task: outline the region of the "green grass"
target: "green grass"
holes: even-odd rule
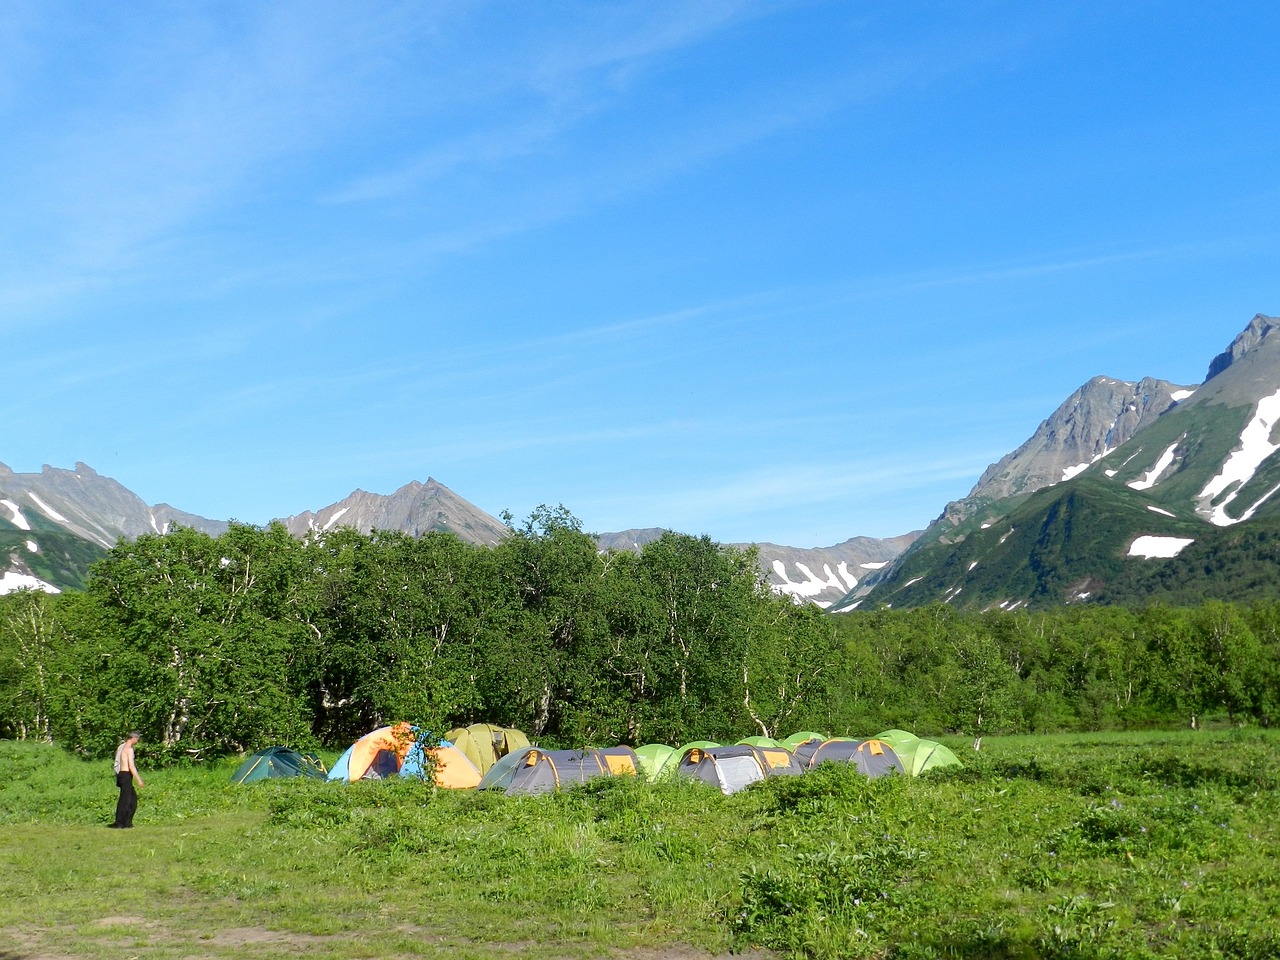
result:
[[[412,781],[346,785],[287,780],[234,788],[227,782],[234,764],[147,772],[134,831],[107,831],[115,794],[108,766],[80,762],[51,747],[0,743],[0,863],[0,957],[205,958],[593,957],[690,958],[757,950],[804,957],[987,958],[1219,957],[1242,960],[1280,955],[1280,892],[1273,855],[1279,836],[1280,738],[1266,731],[987,738],[980,756],[963,750],[964,769],[917,779],[866,780],[846,768],[829,766],[805,777],[773,780],[728,798],[700,785],[603,781],[556,795],[526,798],[431,791]]]

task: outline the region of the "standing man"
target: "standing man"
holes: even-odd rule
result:
[[[118,747],[115,756],[114,767],[116,783],[120,791],[115,814],[115,821],[109,827],[116,828],[131,828],[137,805],[137,795],[134,784],[138,787],[146,786],[137,771],[135,758],[134,747],[140,739],[140,732],[132,731]]]

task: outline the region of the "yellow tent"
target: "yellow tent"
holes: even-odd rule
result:
[[[476,767],[482,775],[488,772],[497,761],[511,753],[530,746],[529,738],[519,730],[485,723],[475,723],[465,727],[455,728],[447,733],[445,739],[458,748]]]

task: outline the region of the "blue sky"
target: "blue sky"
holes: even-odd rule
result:
[[[83,461],[154,503],[257,524],[335,502],[357,488],[383,493],[430,475],[491,514],[563,503],[593,532],[659,525],[719,539],[823,547],[857,535],[890,536],[924,526],[1090,376],[1159,377],[1191,385],[1256,312],[1280,314],[1280,76],[1273,66],[1280,19],[1272,4],[1163,2],[519,2],[15,3],[0,10],[0,458],[21,473]]]

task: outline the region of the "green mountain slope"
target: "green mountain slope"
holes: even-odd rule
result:
[[[1099,603],[1127,606],[1163,605],[1168,606],[1195,606],[1209,599],[1245,603],[1261,600],[1274,600],[1280,590],[1280,523],[1273,518],[1236,528],[1227,528],[1199,538],[1176,557],[1164,560],[1126,564],[1096,597]]]
[[[70,532],[53,529],[37,529],[32,531],[0,530],[0,566],[8,570],[25,572],[45,583],[64,591],[84,589],[90,566],[106,554],[105,549]],[[35,543],[37,548],[33,551],[29,545]]]
[[[936,543],[906,555],[890,576],[877,585],[863,605],[920,606],[941,601],[965,608],[1032,606],[1037,607],[1094,599],[1132,564],[1152,562],[1126,554],[1137,535],[1190,538],[1202,533],[1204,522],[1180,520],[1152,512],[1149,501],[1106,479],[1084,476],[1029,496],[996,522],[986,521],[956,543]]]

